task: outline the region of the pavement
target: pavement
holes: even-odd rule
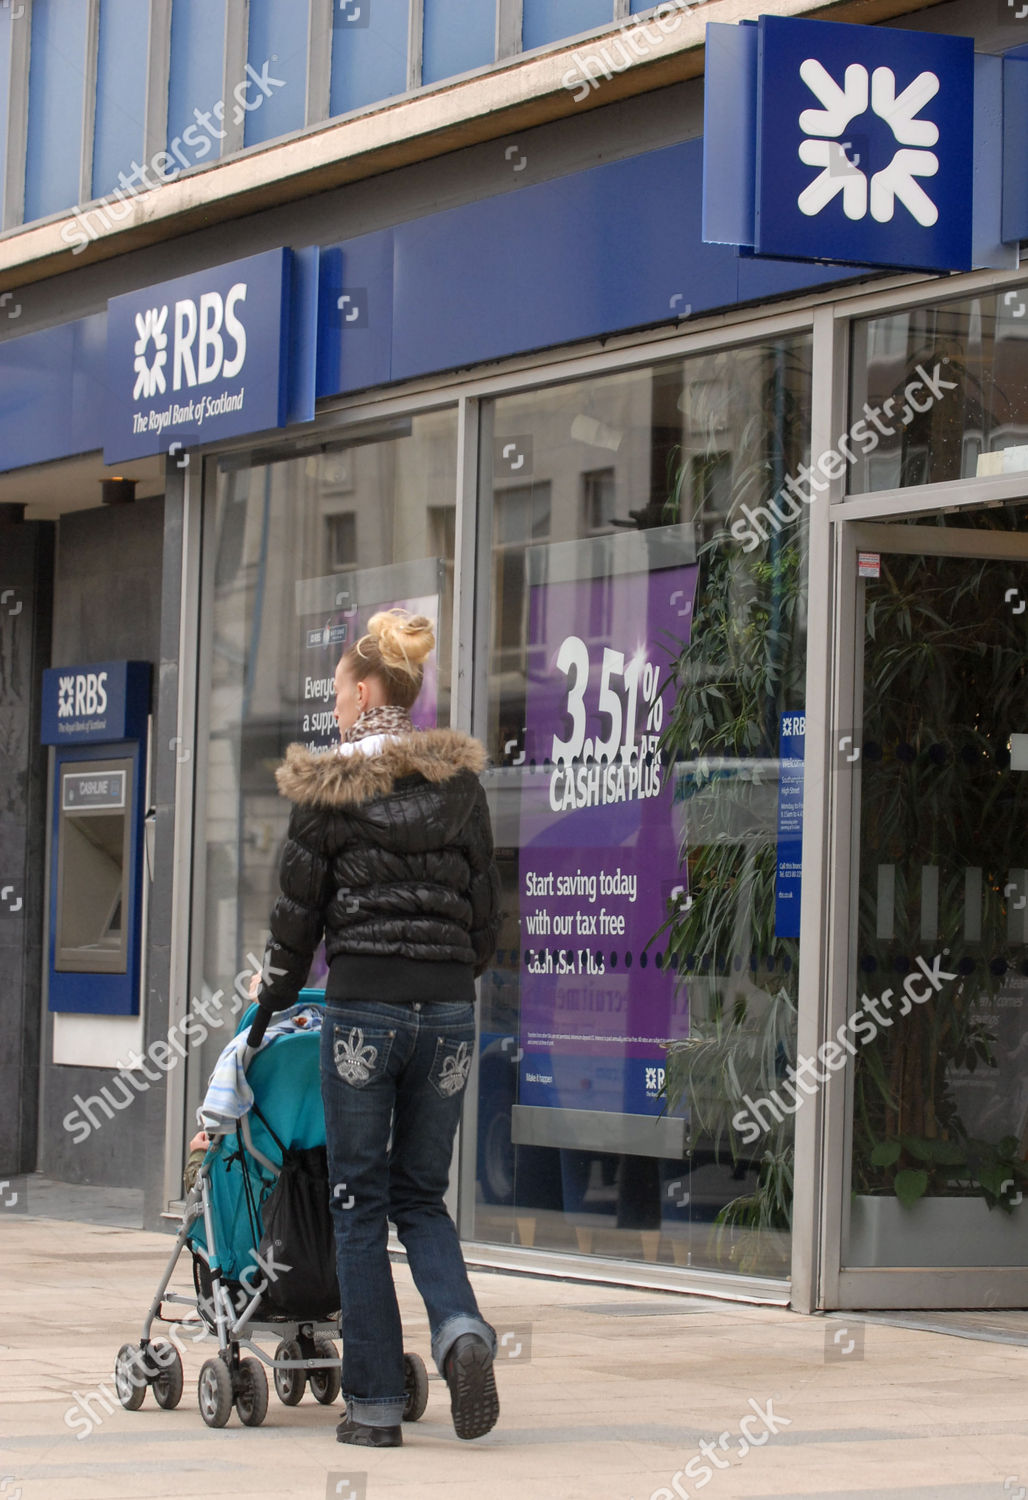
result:
[[[446,1384],[431,1370],[427,1411],[420,1422],[405,1424],[402,1450],[367,1450],[340,1446],[333,1437],[341,1406],[319,1407],[309,1392],[291,1409],[272,1397],[263,1426],[243,1427],[234,1411],[223,1430],[207,1429],[196,1405],[196,1375],[215,1345],[184,1338],[185,1392],[177,1410],[159,1410],[150,1390],[138,1412],[125,1411],[113,1396],[112,1365],[118,1346],[135,1340],[172,1244],[168,1236],[131,1227],[132,1202],[116,1200],[106,1222],[87,1222],[84,1202],[33,1187],[30,1212],[0,1211],[0,1500],[178,1500],[225,1495],[257,1500],[393,1500],[663,1500],[700,1495],[712,1500],[831,1496],[838,1500],[1027,1500],[1028,1483],[1028,1313],[918,1314],[913,1328],[896,1316],[806,1317],[778,1308],[489,1272],[471,1274],[484,1314],[499,1330],[500,1424],[480,1441],[460,1442],[452,1433]],[[428,1356],[428,1326],[405,1264],[394,1266],[409,1348]],[[186,1259],[177,1286],[190,1290]]]

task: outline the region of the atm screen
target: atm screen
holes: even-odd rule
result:
[[[128,759],[64,763],[61,768],[55,956],[55,968],[60,971],[114,973],[127,971],[127,946],[125,878],[129,867],[129,840],[132,821],[132,762]]]

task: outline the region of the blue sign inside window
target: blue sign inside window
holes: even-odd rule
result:
[[[974,60],[972,39],[887,28],[766,16],[759,20],[755,245],[757,254],[936,270],[968,270],[972,263]]]
[[[777,860],[775,895],[775,935],[779,938],[798,938],[800,934],[800,914],[802,870],[803,796],[805,726],[805,712],[787,712],[781,716],[780,729]]]

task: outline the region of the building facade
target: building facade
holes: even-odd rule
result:
[[[1028,377],[1019,146],[1027,113],[1028,21],[966,1],[628,5],[625,0],[24,0],[0,6],[0,638],[4,787],[0,835],[0,1170],[143,1190],[149,1226],[173,1211],[195,1110],[263,950],[288,812],[272,773],[290,741],[329,746],[334,662],[376,608],[403,602],[435,618],[439,650],[418,711],[481,736],[504,896],[500,949],[479,986],[479,1040],[453,1178],[453,1207],[469,1259],[538,1271],[825,1308],[1026,1304],[1028,893]]]

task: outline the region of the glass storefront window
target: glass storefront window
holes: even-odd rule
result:
[[[849,491],[855,494],[1028,470],[1028,288],[1019,288],[899,311],[854,322],[852,330]]]
[[[856,937],[848,1024],[859,1043],[854,1062],[846,1266],[1022,1266],[1025,1262],[1024,1198],[1028,1195],[1028,1101],[1023,1060],[1028,1040],[1025,1007],[1028,991],[1028,682],[1023,611],[1028,566],[1023,555],[1006,557],[942,556],[929,549],[937,526],[897,526],[897,551],[880,553],[880,573],[863,581],[863,720],[859,735],[859,845],[854,872]],[[1028,513],[1022,505],[946,518],[974,550],[975,532],[1025,531]]]
[[[745,1099],[774,1091],[794,1055],[798,936],[798,829],[790,823],[800,786],[806,647],[806,505],[781,500],[784,483],[810,455],[810,346],[804,335],[508,396],[482,406],[480,580],[489,587],[487,697],[479,712],[493,767],[487,775],[505,899],[500,949],[482,984],[475,1202],[463,1228],[477,1240],[776,1276],[789,1271],[792,1114],[750,1136],[732,1124]],[[755,532],[751,518],[776,495],[784,518]]]
[[[449,723],[457,446],[456,410],[449,408],[389,421],[347,442],[272,461],[246,456],[223,459],[217,468],[205,534],[206,683],[201,679],[201,700],[209,704],[205,786],[201,793],[201,886],[196,908],[203,918],[202,949],[195,957],[206,996],[222,990],[224,1025],[212,1032],[190,1066],[189,1119],[199,1101],[213,1064],[234,1029],[234,978],[262,957],[290,807],[277,793],[273,774],[288,744],[297,740],[316,748],[334,742],[332,678],[339,656],[376,609],[405,603],[437,620],[437,651],[414,717],[421,724]],[[325,965],[316,958],[310,983],[323,984]]]

